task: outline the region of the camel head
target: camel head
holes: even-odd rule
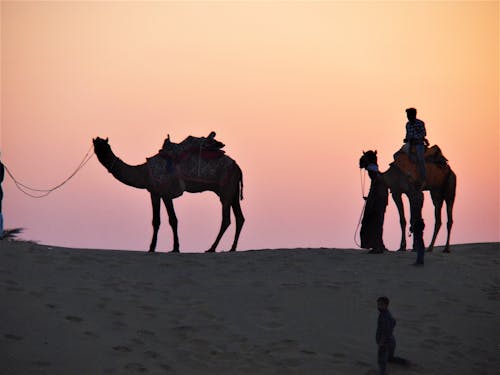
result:
[[[361,168],[365,168],[365,169],[369,166],[367,165],[373,164],[378,165],[377,162],[377,152],[376,150],[374,151],[370,150],[366,152],[363,151],[363,155],[361,157],[359,161],[359,167]]]
[[[102,159],[106,157],[111,151],[111,147],[110,147],[108,142],[108,138],[104,139],[103,139],[99,137],[93,139],[94,151],[99,160],[102,162]]]

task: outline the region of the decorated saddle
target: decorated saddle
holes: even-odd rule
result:
[[[186,182],[193,182],[223,186],[228,180],[236,164],[233,159],[225,155],[225,153],[222,149],[225,145],[215,139],[215,132],[211,132],[208,137],[196,137],[190,136],[180,143],[171,142],[169,136],[165,141],[161,150],[155,156],[146,159],[151,178],[155,183],[157,192],[165,193],[174,198],[181,195],[184,191],[186,186]]]
[[[438,184],[441,179],[445,178],[448,174],[450,169],[448,163],[448,159],[443,154],[439,146],[433,145],[432,147],[426,148],[424,155],[426,167],[426,180],[429,185]],[[394,154],[394,162],[390,164],[397,166],[403,173],[409,177],[410,181],[414,182],[418,181],[419,175],[416,160],[416,154],[413,145],[409,151],[409,154],[404,145],[399,151]]]

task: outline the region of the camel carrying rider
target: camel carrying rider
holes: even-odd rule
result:
[[[406,144],[406,149],[409,155],[412,146],[414,146],[416,154],[418,171],[419,171],[421,184],[425,183],[426,175],[424,153],[426,147],[429,143],[426,138],[426,132],[425,123],[417,118],[417,110],[414,108],[407,108],[406,112],[408,120],[406,124],[406,135],[403,142]]]

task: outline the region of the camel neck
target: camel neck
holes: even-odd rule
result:
[[[146,164],[144,164],[133,166],[127,164],[119,158],[110,150],[108,154],[103,158],[99,158],[101,163],[116,179],[125,184],[132,187],[143,189],[148,187],[148,173]]]

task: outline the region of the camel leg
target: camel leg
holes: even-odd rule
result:
[[[163,196],[163,201],[167,210],[169,218],[169,223],[172,229],[173,235],[173,247],[172,252],[179,252],[179,248],[178,229],[178,222],[174,208],[172,199],[167,198]]]
[[[153,214],[153,218],[152,222],[153,228],[153,235],[149,250],[149,252],[154,252],[156,247],[158,231],[160,226],[161,221],[160,220],[160,197],[157,195],[151,194],[151,199]]]
[[[245,219],[242,212],[240,204],[239,197],[236,197],[232,205],[233,212],[235,216],[236,226],[234,241],[233,243],[230,251],[235,251],[236,249],[241,230],[243,226]]]
[[[442,195],[433,191],[431,191],[431,197],[434,205],[435,211],[435,223],[434,230],[431,242],[427,250],[428,252],[432,252],[433,250],[434,246],[437,236],[442,224],[441,218],[441,214],[443,202],[444,201]]]
[[[406,251],[406,232],[405,234],[406,228],[406,221],[403,203],[402,200],[402,195],[393,193],[392,196],[398,210],[400,220],[401,232],[402,233],[401,238],[400,247],[397,251]]]
[[[211,247],[205,252],[215,252],[215,250],[221,239],[224,233],[230,224],[230,204],[224,203],[223,202],[222,213],[222,221],[220,230],[218,235],[215,241]]]
[[[453,223],[453,203],[455,202],[447,200],[446,202],[447,214],[447,238],[445,248],[442,252],[449,253],[450,251],[450,240],[451,230]]]
[[[447,181],[447,185],[445,191],[445,199],[447,211],[447,238],[445,248],[442,252],[449,253],[450,251],[450,240],[451,230],[453,223],[453,207],[455,198],[456,190],[456,182],[457,184],[456,176],[452,171],[449,176]]]

